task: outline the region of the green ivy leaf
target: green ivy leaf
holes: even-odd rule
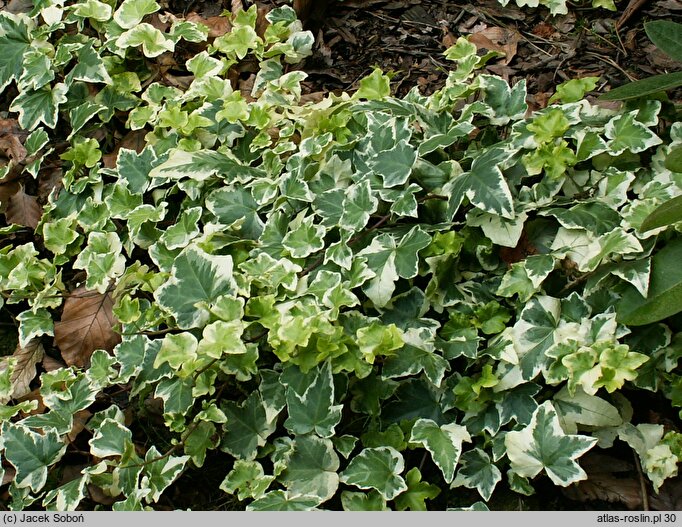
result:
[[[519,431],[511,431],[506,434],[504,442],[513,471],[523,477],[534,477],[544,469],[552,481],[557,485],[565,487],[574,482],[586,479],[587,475],[575,460],[597,443],[596,438],[579,435],[567,435],[562,431],[556,411],[551,402],[547,401],[537,408],[528,426]]]
[[[102,458],[106,457],[123,455],[129,443],[132,443],[132,432],[122,424],[115,420],[107,417],[95,430],[92,439],[89,440],[91,455]]]
[[[268,493],[249,504],[246,509],[248,511],[307,511],[314,510],[319,503],[319,499],[315,496],[306,496],[296,495],[280,490],[275,490]]]
[[[174,316],[180,328],[187,329],[204,326],[210,317],[209,308],[218,301],[221,296],[234,294],[236,287],[232,271],[232,258],[228,256],[216,256],[210,255],[198,248],[190,245],[181,252],[174,261],[170,279],[155,291],[154,295],[159,305]]]
[[[563,103],[570,103],[577,102],[583,99],[586,93],[595,89],[598,81],[599,81],[599,77],[583,77],[585,78],[571,79],[562,83],[557,86],[555,94],[551,96],[548,102],[551,104],[559,100]]]
[[[66,102],[67,98],[66,94],[68,90],[67,86],[62,83],[58,83],[53,87],[45,86],[38,90],[30,90],[22,91],[14,100],[10,106],[10,111],[14,111],[19,113],[19,122],[22,127],[27,130],[32,130],[38,126],[41,122],[53,130],[57,123],[59,106]]]
[[[229,494],[236,494],[240,500],[244,500],[248,498],[259,499],[263,496],[274,479],[274,476],[265,476],[262,465],[257,461],[247,461],[237,458],[232,469],[227,475],[220,485],[220,489]]]
[[[463,486],[467,488],[475,488],[486,502],[489,500],[497,484],[502,478],[501,472],[491,460],[488,454],[479,448],[475,448],[466,452],[460,458],[461,466],[458,471],[457,476],[450,487],[458,487]]]
[[[66,447],[55,430],[47,428],[43,433],[34,432],[22,424],[15,424],[7,421],[2,424],[2,437],[5,459],[15,467],[16,471],[14,482],[19,488],[29,487],[34,492],[39,492],[46,484],[49,467],[58,461],[66,451]]]
[[[290,367],[283,373],[280,381],[287,387],[286,394],[287,407],[289,416],[283,425],[296,435],[314,432],[325,439],[334,435],[334,429],[341,419],[341,412],[344,405],[334,405],[334,386],[330,362],[325,362],[322,366],[305,374],[301,373],[297,367]]]
[[[120,35],[116,41],[116,46],[123,49],[133,47],[142,46],[142,50],[144,55],[149,58],[154,58],[166,52],[171,52],[175,50],[175,45],[174,41],[166,37],[161,31],[150,24],[146,23],[140,23],[129,29]],[[138,2],[141,0],[132,0],[132,2]]]
[[[395,498],[397,510],[402,511],[406,510],[417,511],[427,511],[425,500],[435,498],[440,494],[441,489],[434,485],[421,481],[421,474],[418,468],[416,466],[406,473],[406,480],[408,489]]]
[[[605,125],[604,130],[606,137],[610,140],[607,144],[609,149],[609,153],[613,156],[619,155],[626,151],[637,153],[662,143],[661,139],[643,124],[636,120],[637,114],[637,110],[626,114],[615,117]]]
[[[12,14],[5,10],[0,13],[0,49],[4,50],[0,57],[0,92],[2,92],[9,83],[13,81],[18,81],[24,69],[23,62],[23,55],[30,48],[31,40],[29,33],[31,21],[28,17]]]
[[[384,499],[391,500],[408,488],[406,482],[400,475],[404,469],[404,461],[402,455],[392,447],[366,448],[352,459],[348,466],[340,475],[340,481],[349,485],[353,485],[362,489],[376,489]]]
[[[442,472],[446,483],[452,482],[461,451],[463,441],[470,442],[471,438],[465,427],[452,423],[440,426],[430,419],[418,419],[413,426],[409,442],[422,444],[429,452],[434,462]]]
[[[382,73],[382,72],[379,68],[375,68],[370,75],[366,76],[359,81],[359,88],[353,96],[358,99],[363,98],[369,100],[380,100],[390,95],[390,78]]]
[[[476,156],[469,171],[457,176],[442,189],[449,197],[448,210],[448,216],[453,217],[465,197],[469,199],[473,205],[484,211],[510,219],[514,219],[514,210],[511,193],[500,166],[512,156],[513,152],[499,147],[494,147],[483,151]]]
[[[174,482],[180,476],[190,456],[185,456],[161,455],[154,445],[145,454],[143,473],[140,484],[141,488],[149,489],[150,492],[146,498],[146,501],[157,502],[164,490]]]
[[[343,491],[341,494],[341,498],[342,506],[344,511],[384,511],[391,510],[386,506],[386,501],[380,493],[373,489],[366,493],[362,492],[357,492]]]
[[[120,26],[125,29],[131,29],[138,25],[146,15],[153,13],[160,9],[160,5],[154,0],[123,0],[116,11],[113,16],[114,21]]]
[[[298,435],[294,441],[294,447],[288,460],[287,467],[278,479],[285,485],[288,491],[294,495],[300,495],[317,496],[323,502],[331,498],[338,488],[339,478],[337,471],[339,467],[339,459],[334,451],[332,442],[328,439],[323,439],[313,435]]]
[[[268,419],[266,408],[258,392],[253,392],[241,405],[230,401],[225,402],[221,407],[228,419],[221,443],[220,448],[239,459],[250,460],[255,459],[258,448],[265,445],[266,439],[274,432],[276,423]]]

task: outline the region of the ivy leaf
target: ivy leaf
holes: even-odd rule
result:
[[[68,365],[84,367],[89,363],[92,353],[97,349],[103,349],[111,352],[120,341],[120,337],[114,330],[115,320],[112,313],[113,303],[110,295],[89,291],[85,288],[81,287],[72,292],[66,300],[62,314],[61,320],[54,324],[55,343],[60,350],[63,358]]]
[[[627,290],[616,307],[617,319],[620,323],[635,326],[648,324],[662,320],[679,312],[682,308],[682,268],[679,264],[682,253],[682,240],[676,239],[667,243],[665,247],[653,256],[651,263],[651,271],[648,294],[645,299],[635,287]]]
[[[190,456],[168,456],[162,455],[153,445],[147,452],[145,456],[143,474],[140,484],[140,488],[148,488],[150,492],[146,500],[157,502],[164,490],[174,482],[180,475],[184,469],[187,462]]]
[[[63,83],[58,83],[53,87],[45,86],[38,90],[27,90],[23,91],[15,98],[10,106],[10,111],[19,112],[19,124],[26,130],[32,130],[38,126],[41,122],[53,130],[57,123],[59,106],[67,101],[67,95],[68,87]]]
[[[109,84],[113,82],[106,69],[102,59],[93,46],[93,41],[88,41],[78,52],[78,62],[65,78],[66,84],[70,86],[73,82],[78,80],[91,83],[102,83]]]
[[[2,425],[2,436],[5,459],[15,467],[16,473],[13,483],[20,488],[30,487],[33,492],[39,492],[44,486],[47,480],[48,468],[59,460],[66,450],[66,446],[55,430],[47,428],[43,433],[34,432],[22,424],[16,424],[5,421]]]
[[[132,442],[132,432],[122,424],[115,420],[110,418],[105,418],[95,430],[92,439],[89,439],[90,451],[93,455],[101,458],[113,456],[122,456],[127,448],[128,444]]]
[[[514,210],[511,193],[500,167],[504,163],[513,155],[513,151],[509,151],[499,147],[492,147],[478,154],[475,158],[469,171],[459,175],[445,185],[443,191],[448,194],[448,216],[453,217],[465,196],[475,206],[483,211],[498,215],[508,219],[514,219]]]
[[[125,270],[126,259],[122,252],[123,246],[116,232],[91,232],[88,237],[87,246],[81,251],[73,264],[74,269],[84,269],[87,275],[86,282],[86,287],[102,294],[106,292],[111,282],[121,276]]]
[[[27,17],[15,15],[3,10],[0,14],[0,48],[3,52],[0,56],[0,92],[2,92],[8,84],[14,80],[17,82],[24,69],[23,62],[23,55],[29,48],[31,43],[31,39],[29,35],[29,27],[30,19]]]
[[[582,78],[569,80],[557,85],[555,94],[551,96],[548,102],[551,104],[559,100],[563,103],[568,103],[577,102],[581,100],[587,92],[594,90],[600,77],[586,77]]]
[[[441,489],[434,485],[421,481],[421,474],[418,468],[415,467],[406,473],[406,481],[409,488],[395,498],[397,510],[401,511],[405,510],[418,511],[428,511],[424,500],[436,498],[440,494]]]
[[[214,256],[206,253],[197,247],[190,245],[177,256],[172,267],[170,279],[155,291],[154,296],[161,307],[165,309],[174,316],[181,330],[204,326],[210,317],[209,308],[215,304],[221,296],[233,294],[236,290],[236,284],[233,277],[232,260],[231,256]]]
[[[282,246],[289,251],[289,254],[294,258],[304,258],[324,248],[324,237],[326,230],[323,225],[314,224],[314,216],[309,216],[301,221],[287,233],[282,241]]]
[[[120,35],[116,41],[116,46],[123,49],[130,47],[142,46],[143,54],[149,58],[154,58],[166,52],[171,52],[175,50],[175,45],[174,41],[166,37],[161,31],[150,24],[146,23],[140,23]],[[141,0],[131,0],[137,2]]]
[[[392,447],[366,448],[352,459],[348,466],[340,475],[341,482],[364,489],[376,489],[384,499],[391,500],[409,487],[400,475],[404,469],[404,461],[402,455]]]
[[[127,183],[128,190],[134,194],[143,194],[150,182],[148,175],[156,163],[156,156],[153,149],[147,146],[139,153],[134,150],[123,148],[119,150],[116,162],[116,168],[120,178],[124,179]]]
[[[542,296],[533,298],[524,308],[519,319],[513,327],[514,347],[520,359],[519,364],[524,380],[530,380],[538,374],[546,362],[545,352],[554,344],[554,333],[559,323],[560,304],[558,300],[551,297]]]
[[[343,491],[341,494],[341,498],[342,506],[344,511],[383,511],[390,510],[386,505],[386,501],[379,492],[373,489],[366,493],[362,492],[357,492]]]
[[[322,366],[305,374],[301,373],[297,367],[290,367],[283,373],[280,381],[287,387],[286,394],[287,407],[289,416],[283,425],[295,434],[303,434],[314,432],[325,439],[334,435],[334,427],[340,422],[343,405],[334,405],[334,386],[330,362],[325,362]]]
[[[597,438],[579,435],[568,435],[563,432],[556,411],[550,401],[545,401],[542,405],[538,406],[528,426],[519,431],[508,432],[505,436],[504,442],[511,465],[512,470],[520,476],[534,477],[544,469],[550,479],[557,485],[565,487],[574,482],[586,479],[587,475],[575,460],[596,444]]]
[[[298,435],[294,441],[294,447],[288,460],[287,467],[279,478],[292,495],[306,495],[319,497],[321,503],[329,499],[336,493],[339,482],[337,471],[339,467],[339,459],[334,450],[332,442],[328,439],[323,439],[313,435]]]
[[[246,509],[248,511],[307,511],[314,510],[319,503],[319,499],[315,496],[306,496],[296,495],[280,490],[275,490],[268,493],[249,504]]]
[[[238,499],[243,500],[248,498],[259,499],[263,496],[274,479],[274,476],[265,476],[262,465],[257,461],[247,461],[237,458],[232,469],[227,475],[220,485],[220,489],[229,494],[237,494]]]
[[[259,204],[254,199],[252,193],[249,189],[240,188],[233,190],[221,188],[212,192],[206,199],[206,206],[218,219],[220,223],[229,227],[239,221],[239,233],[247,238],[255,240],[259,238],[263,230],[264,224],[258,215]]]
[[[635,119],[637,115],[638,111],[633,111],[626,114],[615,117],[605,125],[604,130],[606,137],[610,140],[607,144],[609,149],[609,153],[613,156],[618,156],[627,150],[633,153],[641,152],[651,147],[662,143],[661,139],[644,125]]]
[[[340,209],[342,212],[338,222],[341,227],[352,232],[357,232],[364,228],[372,214],[377,210],[378,204],[377,198],[373,196],[369,180],[365,179],[360,183],[354,185],[340,194],[346,196]],[[337,192],[337,188],[330,192]],[[338,194],[333,195],[338,196]]]
[[[452,423],[440,426],[430,419],[418,419],[413,426],[410,439],[410,443],[418,443],[424,446],[429,452],[434,462],[442,472],[446,483],[452,482],[456,466],[459,459],[463,441],[470,442],[471,438],[465,427]]]
[[[154,0],[124,0],[116,11],[113,16],[115,22],[124,29],[131,29],[138,25],[146,15],[156,12],[161,6]]]
[[[227,451],[238,459],[251,460],[256,457],[257,449],[265,444],[266,440],[275,429],[275,423],[268,420],[265,407],[258,392],[253,392],[241,405],[227,400],[221,407],[228,419],[220,447],[223,451]]]
[[[207,451],[216,447],[219,441],[215,438],[216,432],[216,428],[213,423],[205,421],[200,421],[194,429],[186,431],[184,439],[184,449],[186,454],[190,456],[194,464],[198,467],[203,467]]]
[[[375,277],[370,280],[363,288],[368,297],[373,301],[376,307],[383,307],[388,303],[395,289],[395,282],[399,277],[410,278],[416,276],[418,269],[418,252],[428,246],[432,238],[418,226],[414,226],[397,244],[394,237],[389,234],[382,234],[374,238],[370,244],[356,255],[366,258],[368,267],[375,273]]]
[[[489,500],[497,484],[502,478],[501,472],[491,460],[488,454],[480,448],[476,448],[466,452],[460,458],[461,466],[451,487],[458,487],[463,486],[467,488],[475,488],[486,502]]]
[[[370,100],[380,100],[390,95],[390,78],[382,73],[381,69],[375,68],[370,75],[366,76],[359,81],[359,88],[354,95],[355,98],[362,98]]]

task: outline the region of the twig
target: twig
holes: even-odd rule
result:
[[[648,511],[650,510],[649,506],[647,489],[646,488],[646,482],[643,473],[638,454],[634,450],[632,451],[639,478],[640,486],[640,492],[642,500],[642,506],[644,511]]]

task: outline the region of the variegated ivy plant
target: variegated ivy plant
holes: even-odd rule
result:
[[[502,78],[475,73],[487,60],[463,37],[445,55],[454,64],[444,87],[427,98],[414,89],[402,100],[390,96],[390,78],[377,70],[362,80],[358,91],[303,104],[300,85],[306,73],[287,67],[309,54],[313,40],[287,6],[269,11],[267,29],[258,31],[255,8],[229,15],[231,31],[209,40],[206,26],[165,15],[165,31],[146,21],[160,9],[154,0],[81,0],[67,5],[58,0],[43,0],[27,15],[0,14],[0,87],[18,90],[10,108],[28,134],[24,142],[31,162],[5,166],[3,175],[19,173],[28,182],[39,176],[46,158],[64,162],[63,187],[52,190],[36,229],[10,224],[2,228],[0,279],[5,311],[16,317],[22,362],[10,356],[0,377],[1,460],[10,477],[11,508],[75,509],[93,487],[113,499],[113,510],[153,509],[165,490],[191,467],[200,471],[208,455],[225,476],[219,488],[248,510],[369,509],[425,509],[451,506],[466,487],[488,502],[499,487],[529,495],[542,477],[561,487],[587,478],[579,459],[587,452],[620,443],[632,446],[655,490],[677,471],[681,435],[634,416],[631,401],[638,393],[655,392],[670,406],[682,405],[680,323],[669,317],[679,311],[681,239],[676,223],[642,231],[642,222],[663,203],[682,194],[682,175],[665,168],[666,155],[682,141],[681,123],[663,126],[661,100],[631,100],[618,112],[580,100],[590,81],[562,86],[552,106],[529,115],[523,81],[511,87]],[[113,148],[96,131],[115,122],[146,133],[143,149],[118,149],[107,167],[102,159]],[[184,63],[186,84],[159,82],[153,59],[178,48],[195,51]],[[154,400],[162,404],[165,444],[146,436],[136,420]],[[235,90],[227,72],[245,59],[259,64],[250,94]],[[74,479],[59,479],[75,441],[89,462]],[[33,376],[44,352],[66,364]]]

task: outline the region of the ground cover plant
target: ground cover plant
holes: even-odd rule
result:
[[[226,15],[223,30],[167,13],[153,0],[46,1],[24,14],[0,13],[0,62],[0,87],[12,100],[2,121],[9,159],[2,169],[4,221],[0,265],[3,317],[16,322],[17,345],[3,361],[0,451],[8,508],[66,510],[93,505],[116,510],[152,509],[190,473],[220,471],[218,486],[234,510],[419,510],[485,506],[502,490],[528,497],[547,481],[560,489],[590,480],[580,462],[597,451],[630,451],[654,495],[677,471],[682,445],[677,423],[682,402],[681,354],[679,197],[682,193],[679,159],[682,131],[676,106],[661,92],[625,101],[621,107],[591,104],[583,96],[596,87],[596,78],[574,79],[560,85],[546,109],[529,112],[525,82],[513,84],[479,71],[492,57],[461,36],[444,54],[451,66],[445,86],[426,97],[416,87],[401,99],[390,95],[390,75],[377,69],[360,81],[358,90],[307,101],[300,95],[305,72],[289,67],[310,54],[314,39],[287,5],[260,14],[255,7]],[[255,75],[249,90],[234,90],[231,67],[247,62]],[[640,406],[652,401],[669,420],[655,423]]]

